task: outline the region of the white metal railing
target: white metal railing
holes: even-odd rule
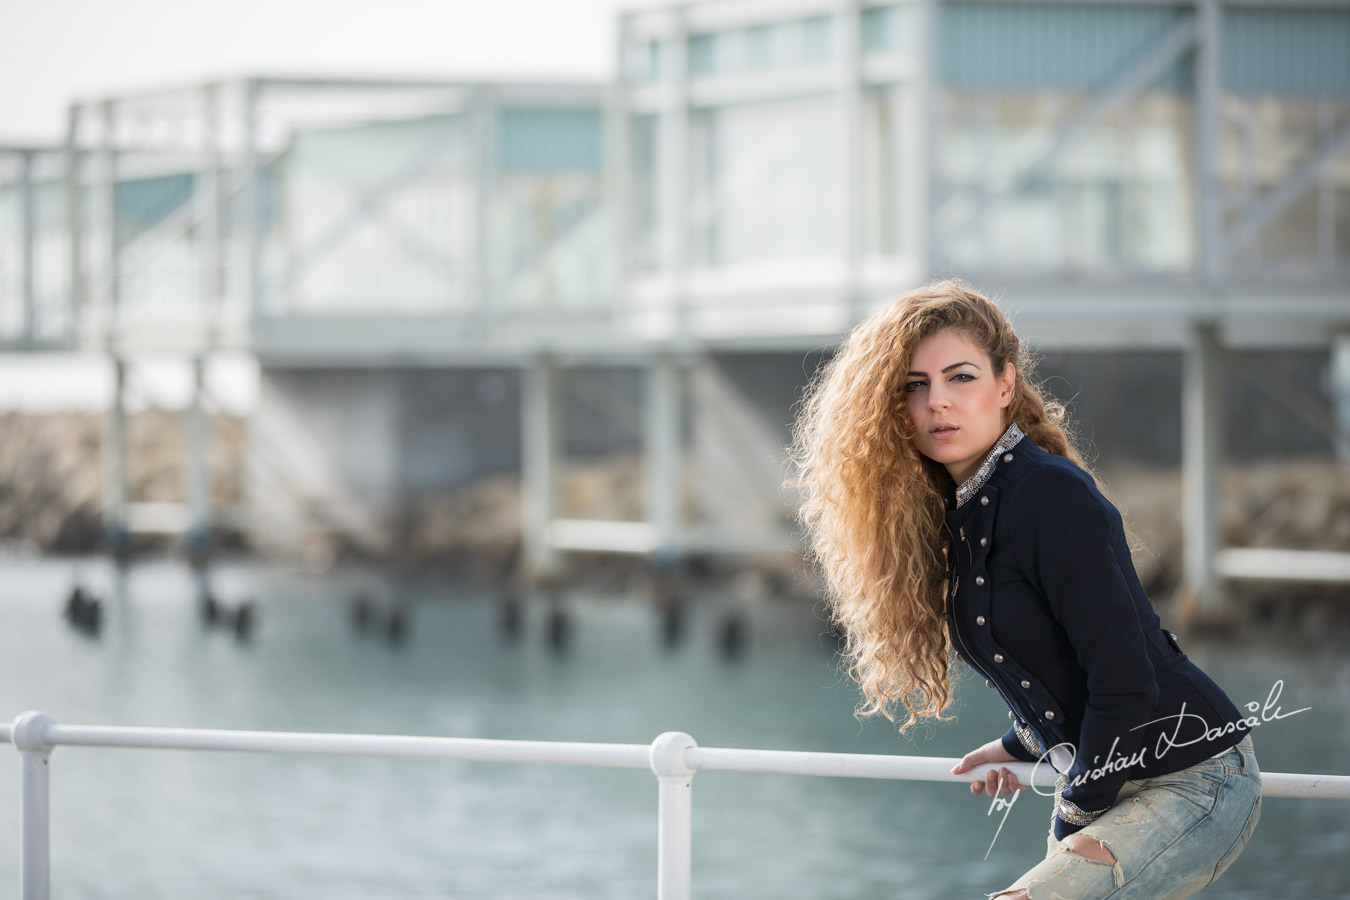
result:
[[[12,725],[0,723],[0,742],[12,742],[22,757],[22,900],[46,900],[49,896],[49,756],[57,746],[77,746],[423,758],[537,765],[560,765],[650,769],[658,778],[658,900],[686,900],[690,897],[692,778],[698,770],[904,780],[966,782],[977,780],[982,771],[953,776],[954,758],[699,747],[692,737],[682,732],[663,732],[650,745],[404,736],[69,725],[60,724],[44,713],[29,711],[18,716]],[[1350,776],[1262,773],[1263,797],[1350,799]],[[1052,788],[1056,773],[1029,763],[1007,763],[1022,783]]]

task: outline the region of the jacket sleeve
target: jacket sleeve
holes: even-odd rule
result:
[[[1067,774],[1067,785],[1056,799],[1054,833],[1058,840],[1085,827],[1110,808],[1128,776],[1129,761],[1144,743],[1143,730],[1132,730],[1147,720],[1156,705],[1159,691],[1133,595],[1121,566],[1131,566],[1118,512],[1090,485],[1090,475],[1057,466],[1042,466],[1027,475],[1020,487],[1027,519],[1019,530],[1018,561],[1047,600],[1053,615],[1063,627],[1086,681],[1087,698],[1073,764]]]
[[[1026,762],[1038,762],[1038,757],[1030,752],[1022,743],[1014,727],[1010,727],[1002,737],[1001,742],[1005,751],[1018,760]]]

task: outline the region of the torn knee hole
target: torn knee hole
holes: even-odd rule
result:
[[[1101,840],[1086,834],[1071,835],[1072,840],[1066,840],[1066,843],[1074,854],[1087,858],[1114,865],[1117,861],[1112,853]]]

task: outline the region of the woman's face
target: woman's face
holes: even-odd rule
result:
[[[961,331],[948,328],[932,335],[917,344],[903,388],[906,408],[916,428],[915,444],[920,453],[944,465],[958,485],[974,473],[1004,429],[1002,411],[1011,401],[1015,379],[1014,367],[1009,363],[1003,373],[994,373],[989,357]]]

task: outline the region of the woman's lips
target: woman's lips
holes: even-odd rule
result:
[[[939,440],[948,438],[957,433],[958,429],[954,426],[942,426],[930,432],[931,436]]]

